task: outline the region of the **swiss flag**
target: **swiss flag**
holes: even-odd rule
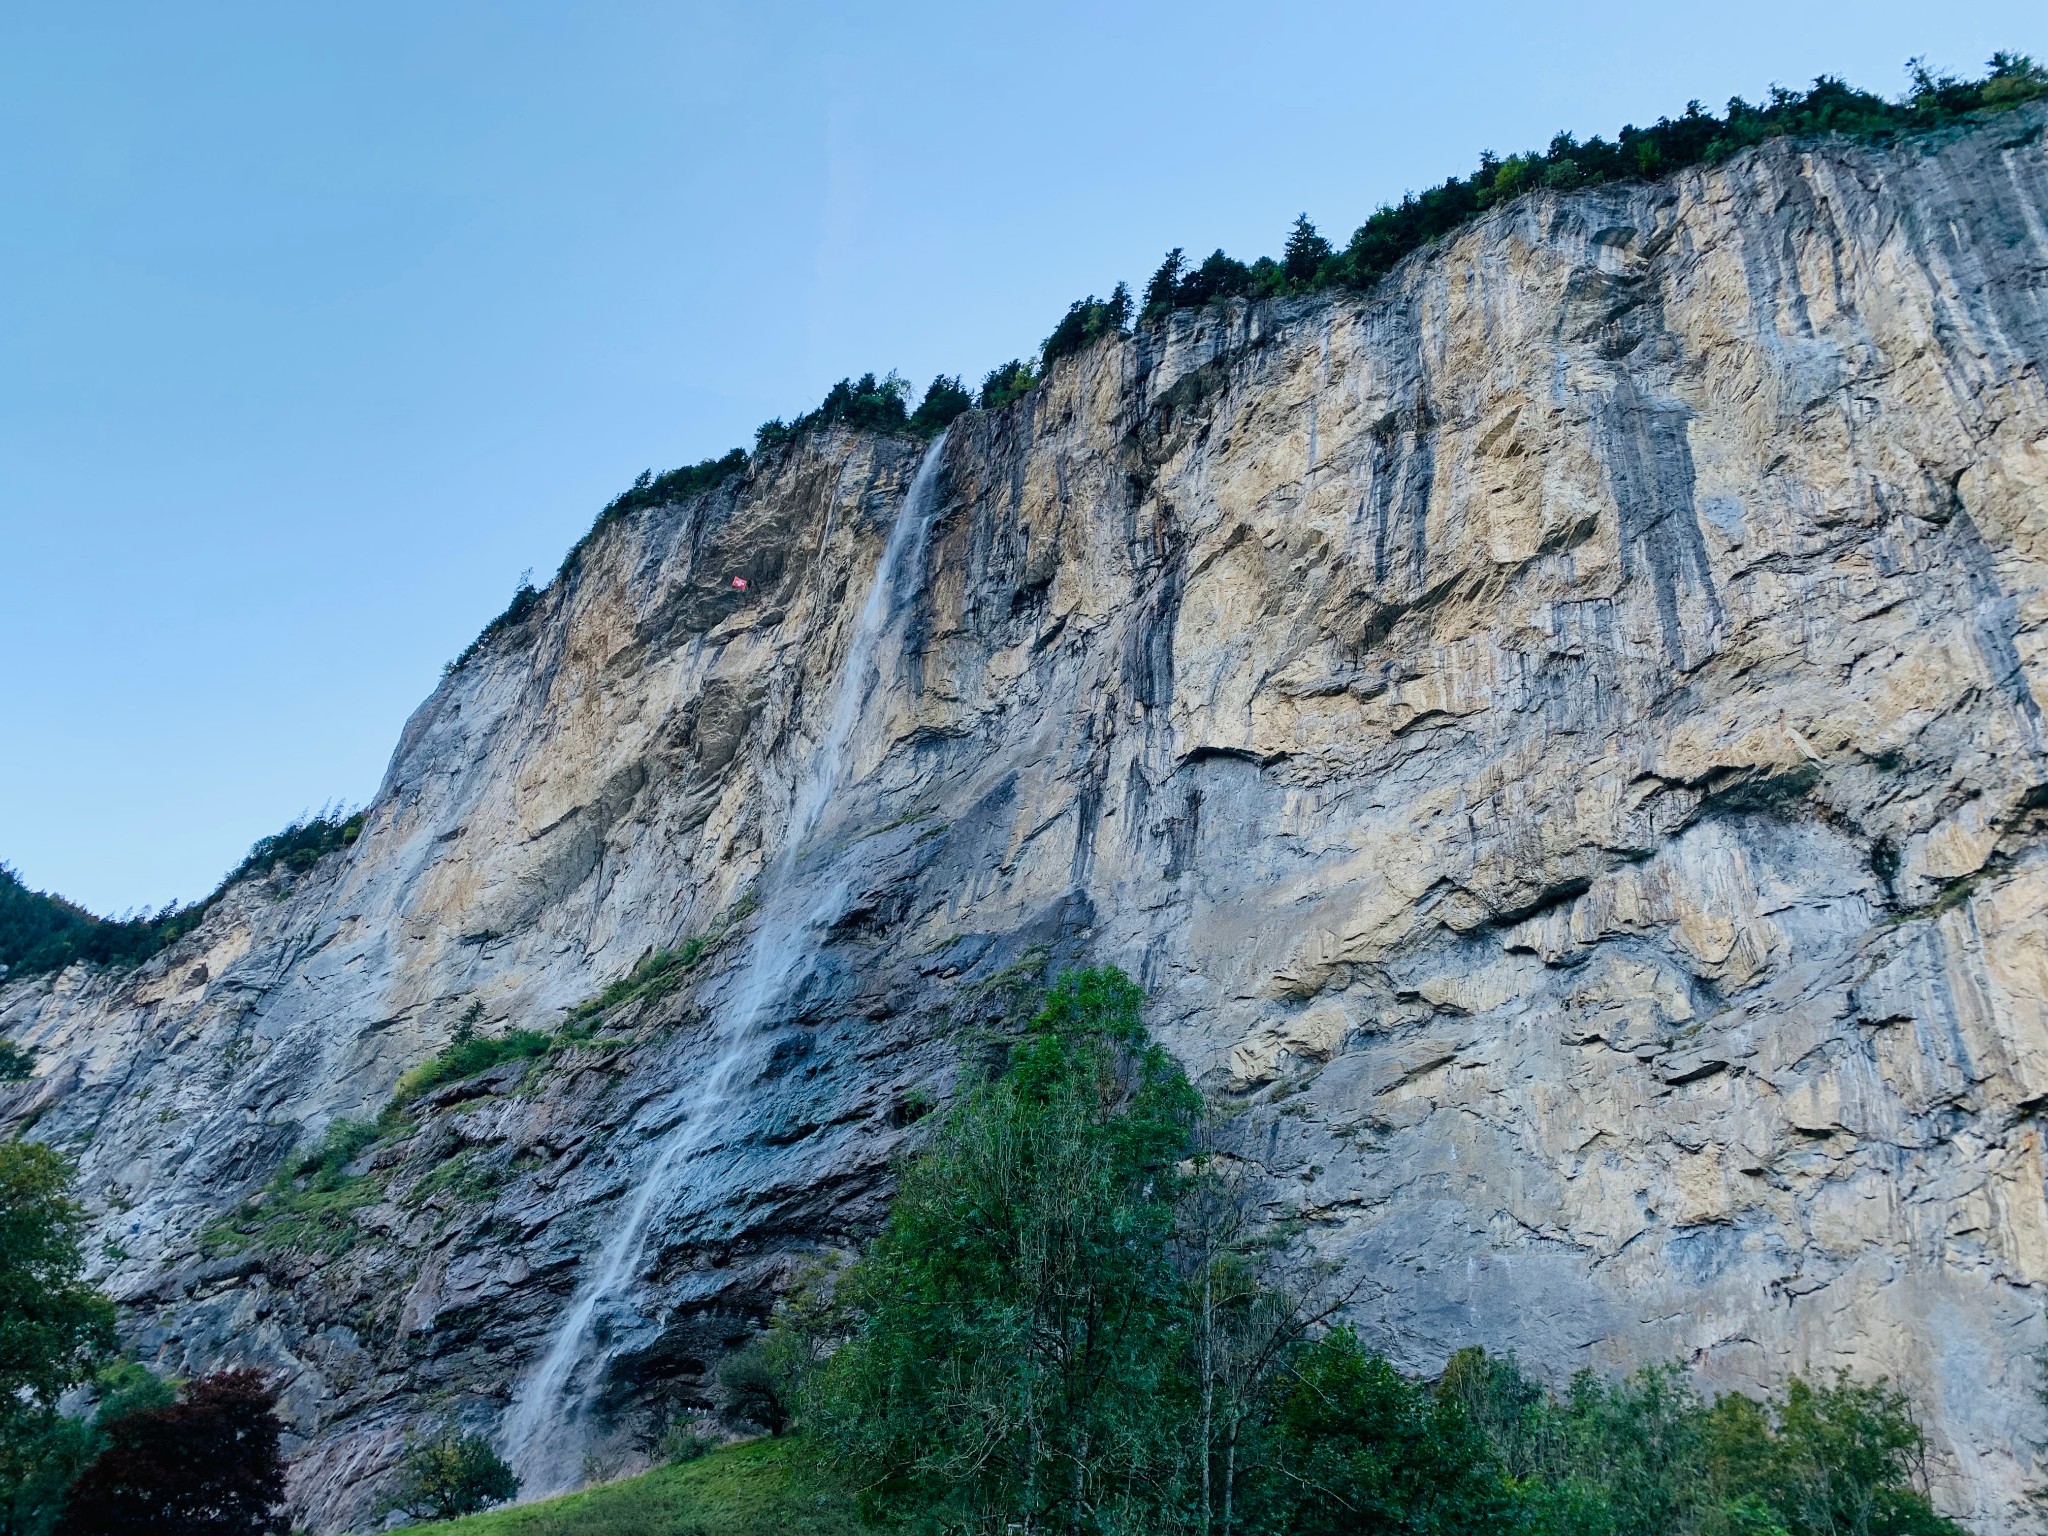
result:
[[[746,578],[739,576],[733,576],[731,583],[733,590],[746,590],[748,586],[748,582]]]

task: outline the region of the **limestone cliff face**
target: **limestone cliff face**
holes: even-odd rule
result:
[[[1375,293],[1188,313],[1069,362],[1017,405],[957,421],[938,452],[928,534],[888,592],[865,700],[841,674],[923,445],[817,435],[701,500],[603,526],[531,618],[451,676],[410,722],[359,843],[302,877],[247,884],[178,947],[129,976],[72,974],[0,986],[0,1027],[41,1054],[8,1114],[77,1154],[105,1242],[102,1272],[144,1353],[180,1370],[245,1359],[280,1366],[301,1434],[297,1496],[322,1529],[366,1517],[408,1425],[451,1415],[497,1427],[685,1119],[699,1129],[646,1212],[647,1241],[576,1352],[577,1445],[606,1456],[654,1399],[702,1400],[718,1357],[816,1247],[852,1243],[876,1215],[920,1092],[944,1092],[962,1040],[1036,970],[1081,958],[1121,964],[1150,989],[1153,1027],[1209,1089],[1244,1105],[1244,1149],[1362,1290],[1359,1322],[1417,1368],[1470,1341],[1514,1349],[1545,1374],[1682,1357],[1712,1386],[1848,1365],[1910,1384],[1930,1416],[1942,1502],[1988,1530],[2010,1529],[2045,1426],[2032,1394],[2048,1263],[2041,1110],[2048,1105],[2048,655],[2048,114],[2036,109],[1892,150],[1782,143],[1656,186],[1527,197],[1408,262]],[[458,1026],[547,1028],[650,951],[697,937],[697,964],[615,1005],[581,1045],[434,1092],[358,1162],[341,1240],[299,1243],[238,1206],[335,1116],[368,1116]],[[764,925],[803,905],[811,925],[752,1021],[736,1019]],[[797,851],[783,836],[850,686],[857,705],[828,800]]]

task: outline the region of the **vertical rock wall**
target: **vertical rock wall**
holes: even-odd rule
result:
[[[602,1328],[594,1451],[616,1455],[653,1404],[703,1400],[717,1358],[816,1247],[851,1244],[874,1218],[922,1090],[944,1091],[960,1040],[1001,1016],[1019,978],[1083,956],[1124,965],[1151,990],[1154,1028],[1239,1118],[1273,1202],[1361,1283],[1358,1321],[1416,1368],[1469,1341],[1512,1348],[1547,1375],[1680,1357],[1720,1387],[1846,1365],[1906,1382],[1929,1415],[1943,1503],[1988,1530],[2011,1529],[2044,1425],[2032,1392],[2048,1254],[2040,1112],[2048,1100],[2048,850],[2043,850],[2042,619],[2048,612],[2048,161],[2037,107],[1895,149],[1781,143],[1657,185],[1527,197],[1409,261],[1375,293],[1191,312],[1067,363],[1017,405],[960,419],[944,445],[942,505],[853,742],[849,776],[792,877],[845,881],[838,917],[763,1025],[757,1060],[660,1217],[641,1283]],[[69,974],[0,986],[0,1027],[41,1054],[7,1114],[76,1154],[104,1236],[103,1271],[145,1353],[180,1369],[254,1358],[286,1373],[303,1505],[330,1528],[363,1516],[409,1425],[450,1416],[494,1426],[718,1039],[804,754],[817,750],[852,624],[921,445],[816,435],[700,500],[603,525],[528,620],[452,675],[410,722],[360,842],[304,877],[246,884],[176,948],[129,976]],[[695,937],[691,963],[590,1017],[579,1044],[428,1093],[356,1160],[340,1225],[308,1236],[257,1191],[336,1116],[368,1117],[457,1026],[545,1028],[647,955]]]

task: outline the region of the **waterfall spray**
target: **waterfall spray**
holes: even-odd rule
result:
[[[926,543],[945,439],[943,433],[921,461],[889,536],[842,663],[824,736],[799,773],[781,847],[761,879],[763,902],[737,986],[721,1013],[711,1060],[701,1074],[665,1102],[663,1119],[674,1119],[616,1225],[568,1306],[540,1362],[524,1383],[501,1429],[500,1440],[529,1497],[562,1490],[578,1480],[588,1414],[610,1358],[595,1349],[598,1322],[636,1280],[660,1213],[669,1207],[714,1122],[716,1108],[757,1058],[763,1013],[807,974],[814,935],[843,912],[850,886],[843,870],[801,889],[791,882],[803,847],[848,776],[851,741],[876,683],[876,652],[897,611],[896,587],[900,568],[915,569]]]

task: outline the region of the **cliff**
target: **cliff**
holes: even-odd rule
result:
[[[1116,962],[1149,988],[1154,1030],[1235,1116],[1239,1150],[1360,1291],[1360,1325],[1413,1367],[1481,1342],[1550,1375],[1679,1357],[1715,1387],[1846,1365],[1907,1384],[1928,1414],[1940,1501],[1986,1530],[2011,1529],[2047,1423],[2033,1393],[2048,1248],[2040,1110],[2048,1103],[2048,787],[2041,710],[2048,693],[2048,109],[1888,148],[1780,142],[1658,184],[1527,196],[1406,262],[1374,293],[1185,311],[1063,364],[1020,402],[960,418],[938,444],[829,431],[766,454],[710,494],[603,524],[532,611],[453,672],[408,724],[358,842],[307,872],[239,884],[191,936],[133,973],[73,971],[0,985],[0,1028],[40,1056],[5,1113],[77,1156],[103,1241],[100,1272],[144,1357],[180,1371],[246,1360],[278,1367],[299,1435],[294,1496],[317,1529],[367,1518],[409,1426],[455,1416],[499,1434],[538,1487],[615,1456],[655,1404],[705,1400],[718,1362],[815,1251],[856,1242],[887,1196],[889,1162],[972,1041],[1050,964]],[[546,1052],[419,1094],[299,1195],[276,1183],[337,1118],[377,1116],[401,1078],[461,1031],[546,1030],[639,965]]]

